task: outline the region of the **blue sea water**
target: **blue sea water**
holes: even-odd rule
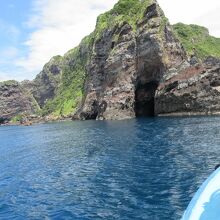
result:
[[[50,219],[99,220],[173,220],[180,219],[193,195],[204,180],[210,175],[216,164],[220,162],[220,117],[193,117],[191,118],[155,118],[137,119],[125,121],[79,121],[43,124],[26,127],[18,126],[0,127],[0,219],[32,220]]]

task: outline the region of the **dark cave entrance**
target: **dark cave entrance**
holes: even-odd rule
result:
[[[7,120],[6,118],[0,117],[0,124],[4,124]]]
[[[138,84],[136,88],[135,95],[135,111],[136,117],[151,117],[155,116],[155,93],[158,86],[158,82],[156,81],[152,81],[144,84]]]

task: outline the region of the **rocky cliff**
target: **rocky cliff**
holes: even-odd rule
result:
[[[176,24],[172,28],[156,0],[119,0],[113,9],[103,14],[98,17],[96,27],[93,33],[83,39],[79,46],[66,53],[63,57],[59,56],[53,57],[44,67],[40,74],[32,81],[27,81],[7,86],[10,95],[0,92],[0,116],[9,119],[22,112],[37,113],[42,116],[59,117],[73,116],[73,118],[86,120],[91,119],[123,119],[144,116],[150,116],[172,114],[214,114],[219,112],[219,77],[220,39],[209,36],[208,29],[195,25]]]
[[[203,63],[197,63],[193,65],[186,63],[176,69],[171,69],[169,75],[164,75],[162,81],[157,89],[155,99],[155,114],[158,115],[211,115],[220,114],[220,60],[212,57],[208,57]]]
[[[30,115],[36,113],[39,109],[39,107],[36,101],[31,93],[27,90],[19,83],[15,81],[7,81],[5,82],[0,82],[0,123],[1,123],[10,119],[13,119],[13,117],[17,117],[22,114],[25,114]]]
[[[180,43],[175,37],[169,24],[157,2],[152,0],[138,1],[130,1],[131,5],[127,5],[125,1],[119,1],[111,11],[103,15],[98,18],[97,29],[104,24],[108,27],[102,31],[100,37],[94,43],[90,61],[87,67],[87,74],[84,98],[80,111],[78,113],[79,119],[120,119],[131,118],[137,116],[149,116],[154,115],[154,95],[162,77],[170,67],[174,67],[181,64],[186,57],[186,55]],[[139,17],[135,17],[138,13]],[[110,19],[116,17],[117,19]]]
[[[155,99],[155,115],[205,115],[220,114],[220,80],[219,76],[220,72],[220,39],[210,36],[208,31],[206,28],[195,25],[185,25],[180,23],[173,26],[177,35],[184,47],[188,55],[189,59],[187,60],[181,65],[176,68],[171,68],[162,78],[159,86],[157,89]]]
[[[33,95],[41,108],[45,105],[47,101],[53,99],[56,95],[57,90],[60,82],[61,81],[62,69],[62,57],[60,56],[56,56],[51,59],[44,67],[40,74],[38,74],[36,78],[31,83],[30,89]]]
[[[98,40],[94,41],[92,54],[87,69],[87,76],[84,97],[81,108],[77,113],[77,117],[81,119],[123,119],[144,116],[151,116],[173,114],[219,114],[218,82],[219,64],[218,59],[210,57],[205,61],[206,57],[211,55],[216,57],[220,57],[220,39],[215,38],[210,36],[207,29],[196,25],[185,25],[181,23],[171,27],[164,14],[157,2],[149,1],[129,1],[131,5],[124,3],[127,1],[119,1],[112,10],[99,17],[96,29],[100,29],[99,27],[107,26],[99,36]],[[140,15],[132,17],[131,14]]]

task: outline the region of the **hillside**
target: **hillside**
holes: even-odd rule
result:
[[[189,56],[195,53],[198,58],[203,59],[204,59],[209,56],[220,58],[220,38],[216,38],[212,36],[209,35],[209,32],[207,28],[196,25],[187,25],[182,23],[178,23],[178,24],[173,25],[173,27],[177,35],[177,36],[183,45]]]

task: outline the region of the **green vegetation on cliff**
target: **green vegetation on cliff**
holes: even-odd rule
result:
[[[59,116],[68,116],[75,112],[80,103],[82,98],[85,78],[86,73],[85,72],[86,65],[88,60],[88,56],[90,43],[85,37],[79,46],[71,50],[64,55],[61,68],[62,70],[61,79],[57,89],[55,97],[52,99],[47,101],[45,105],[42,110],[42,116],[48,115]]]
[[[103,14],[98,17],[96,27],[93,33],[83,39],[79,46],[71,50],[65,54],[62,58],[62,64],[60,64],[60,56],[57,63],[57,65],[61,70],[60,81],[56,90],[54,98],[49,98],[44,104],[42,108],[41,114],[44,116],[48,115],[57,116],[66,116],[70,115],[75,112],[80,103],[82,99],[83,93],[84,83],[86,75],[86,66],[90,58],[92,51],[92,47],[93,43],[101,37],[104,31],[104,30],[113,28],[114,26],[123,24],[125,22],[129,23],[135,30],[137,22],[143,18],[144,13],[149,5],[155,2],[154,0],[119,0],[119,2],[115,5],[113,9]],[[47,75],[54,78],[53,74],[47,71]],[[56,64],[55,60],[52,61],[53,65]],[[50,62],[48,68],[50,71]]]
[[[207,28],[196,25],[187,25],[182,23],[178,23],[178,24],[173,25],[173,27],[177,35],[177,36],[183,45],[188,55],[190,55],[194,54],[194,49],[196,54],[199,58],[203,59],[208,56],[220,57],[220,38],[216,38],[212,36],[209,35],[209,32]]]
[[[137,24],[143,17],[146,12],[147,7],[155,2],[155,0],[119,0],[111,10],[103,14],[98,17],[96,27],[93,33],[83,39],[79,46],[66,53],[63,57],[59,56],[53,57],[44,67],[40,74],[35,79],[33,82],[28,82],[24,85],[30,93],[33,94],[33,102],[36,101],[38,109],[40,108],[40,111],[35,112],[43,116],[50,116],[55,117],[64,116],[68,116],[74,113],[78,108],[83,96],[84,84],[86,76],[86,68],[93,52],[93,46],[95,41],[99,40],[105,30],[109,30],[115,27],[120,26],[126,22],[132,27],[135,32]],[[20,113],[13,118],[14,121],[20,120]]]
[[[153,0],[119,0],[111,10],[103,14],[98,17],[96,27],[93,33],[83,39],[79,46],[69,51],[63,56],[55,56],[46,64],[40,74],[31,82],[23,82],[19,88],[22,87],[22,95],[27,98],[25,100],[31,107],[27,108],[29,111],[42,116],[51,116],[53,117],[68,116],[72,115],[80,105],[84,92],[84,85],[86,77],[86,71],[87,65],[91,60],[92,55],[96,55],[95,47],[100,38],[105,36],[106,30],[114,30],[109,34],[110,38],[107,38],[117,43],[120,33],[120,28],[127,22],[132,28],[135,36],[138,24],[144,19],[148,21],[149,17],[154,19],[155,11],[160,14],[160,19],[151,20],[149,27],[150,30],[152,24],[159,26],[160,30],[158,33],[160,39],[165,37],[164,26],[168,23],[167,19],[159,8],[153,6],[149,8],[148,7],[157,1]],[[195,53],[201,60],[208,56],[220,57],[220,39],[213,37],[209,35],[208,29],[195,25],[187,25],[180,23],[173,25],[176,35],[180,40],[189,56]],[[10,114],[14,117],[11,117],[13,122],[21,121],[23,116],[21,113],[27,111],[26,109]],[[18,87],[19,83],[15,81],[8,81],[1,83],[0,81],[0,86],[14,87]],[[149,29],[145,25],[144,29]],[[115,47],[110,51],[114,51]],[[14,100],[18,100],[16,96]]]
[[[108,28],[108,29],[116,25],[117,24],[121,25],[122,23],[126,22],[131,25],[134,30],[136,29],[136,25],[141,18],[143,18],[144,13],[147,7],[154,2],[156,1],[152,0],[120,0],[114,7],[113,9],[103,14],[102,14],[98,17],[95,32],[94,32],[96,37],[100,37],[101,33],[106,29]]]
[[[103,14],[98,17],[96,27],[93,33],[83,39],[79,46],[71,50],[65,54],[62,58],[62,63],[59,56],[57,63],[55,59],[51,60],[54,62],[49,62],[44,71],[48,77],[48,79],[54,79],[53,73],[50,72],[51,66],[49,65],[57,65],[61,70],[60,81],[57,88],[55,92],[55,97],[47,99],[42,107],[41,114],[44,116],[48,115],[57,116],[66,116],[70,115],[75,112],[80,103],[82,99],[83,93],[84,83],[86,75],[86,66],[89,60],[90,55],[92,51],[92,46],[94,42],[99,39],[102,35],[104,30],[112,28],[116,25],[120,25],[125,22],[129,23],[135,30],[138,21],[142,18],[144,13],[146,9],[155,0],[120,0],[114,7],[113,9]],[[49,80],[50,82],[55,80]]]
[[[6,80],[8,81],[4,81],[0,82],[0,87],[7,86],[5,87],[10,86],[18,86],[19,84],[17,81],[13,80]]]
[[[85,79],[86,75],[86,66],[90,59],[90,56],[93,51],[92,46],[103,34],[103,32],[117,26],[119,26],[126,22],[132,27],[135,32],[138,22],[140,22],[146,12],[147,7],[156,2],[153,0],[119,0],[119,2],[109,11],[103,14],[98,17],[96,27],[93,33],[83,39],[79,46],[69,51],[63,56],[61,62],[61,57],[57,57],[57,63],[55,59],[52,65],[56,64],[61,69],[61,73],[58,85],[55,92],[55,96],[47,100],[44,105],[41,112],[43,116],[50,115],[55,116],[68,116],[75,112],[79,105],[82,99]],[[189,55],[193,54],[194,48],[199,58],[203,58],[210,55],[220,57],[220,39],[209,36],[208,29],[195,25],[185,25],[180,23],[173,26],[178,38],[179,38]],[[166,24],[167,20],[165,16],[162,16],[162,20],[164,20],[164,24]],[[54,78],[53,74],[48,73],[50,78]],[[163,24],[161,24],[161,28],[163,29]],[[50,69],[50,65],[47,69]]]
[[[10,120],[13,124],[14,123],[21,122],[23,118],[23,116],[19,114],[15,116]]]

